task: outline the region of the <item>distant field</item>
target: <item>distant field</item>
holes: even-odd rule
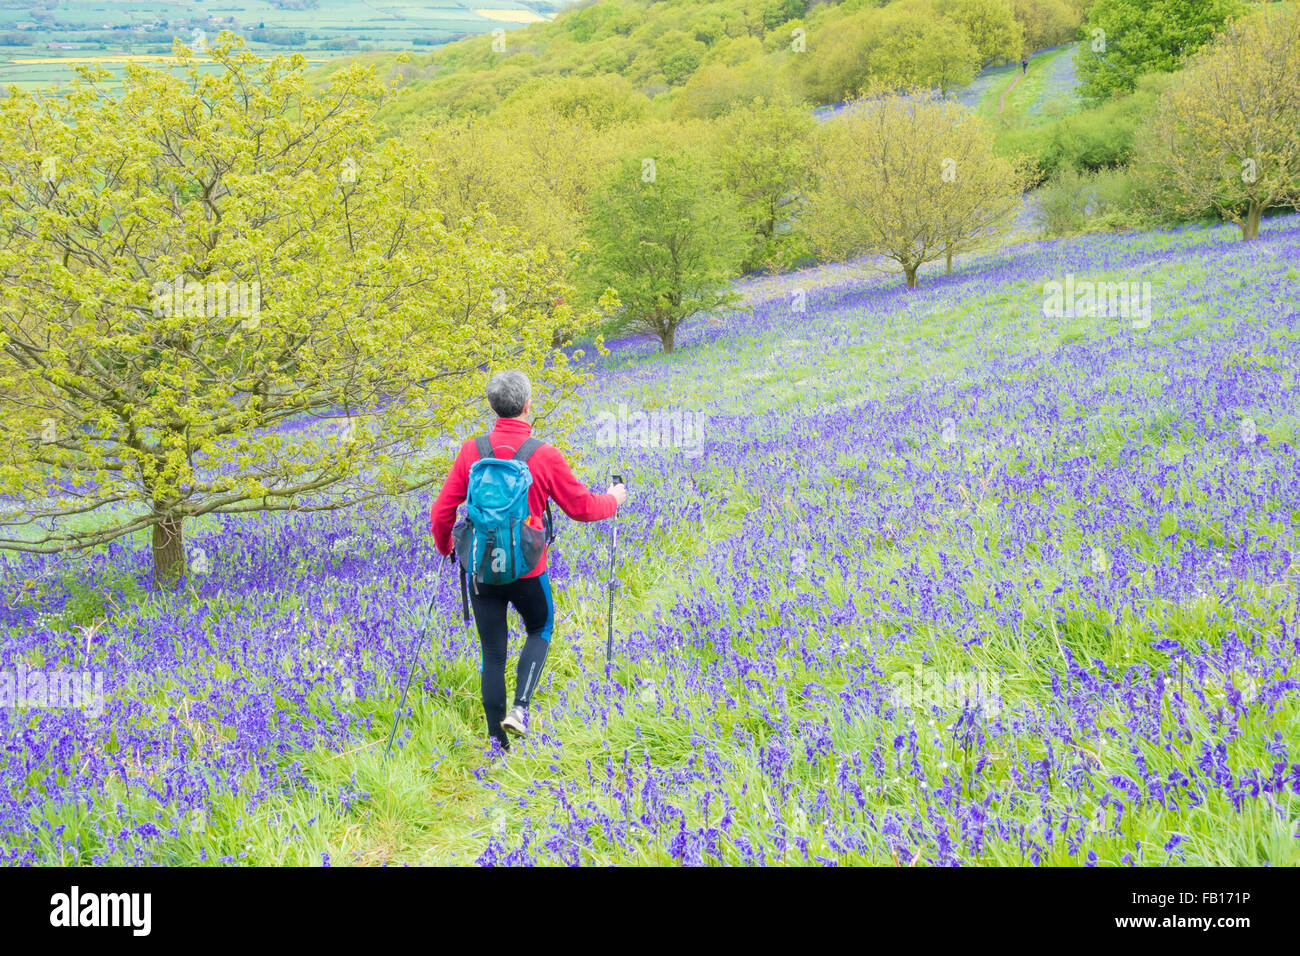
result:
[[[319,0],[313,9],[287,9],[263,0],[217,0],[212,4],[193,0],[59,0],[53,9],[31,7],[13,0],[0,0],[0,87],[14,86],[28,90],[67,85],[79,65],[98,61],[120,76],[125,62],[171,56],[174,37],[194,46],[197,36],[211,43],[221,30],[232,30],[244,36],[255,51],[264,54],[299,52],[315,63],[364,50],[428,49],[463,36],[550,19],[561,0],[492,0],[487,7],[475,7],[459,0]]]
[[[549,18],[527,11],[509,9],[477,9],[473,11],[480,16],[505,22],[522,23],[544,22]]]

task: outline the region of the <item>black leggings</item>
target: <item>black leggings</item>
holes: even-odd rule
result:
[[[507,712],[505,678],[508,632],[507,607],[512,604],[523,620],[527,635],[517,668],[514,705],[527,707],[539,681],[548,651],[554,617],[554,610],[548,574],[544,573],[539,576],[519,579],[507,585],[469,584],[469,594],[482,649],[481,666],[481,688],[483,705],[489,734],[497,739],[503,748],[508,749],[510,741],[500,724]]]

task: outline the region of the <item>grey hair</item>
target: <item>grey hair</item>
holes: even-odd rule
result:
[[[503,418],[515,418],[523,414],[524,408],[531,396],[531,385],[527,375],[517,370],[507,370],[498,373],[491,378],[485,388],[488,401],[494,413]]]

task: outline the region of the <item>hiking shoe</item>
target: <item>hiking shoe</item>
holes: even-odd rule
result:
[[[501,723],[502,728],[511,733],[521,736],[526,734],[527,713],[525,708],[521,706],[514,706],[508,713]]]

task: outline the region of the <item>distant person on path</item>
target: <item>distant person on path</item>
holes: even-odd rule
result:
[[[498,418],[490,435],[463,443],[430,513],[430,526],[438,552],[447,556],[453,549],[453,527],[458,507],[467,500],[471,467],[483,457],[479,451],[490,446],[491,458],[523,460],[533,480],[527,491],[528,526],[545,531],[542,518],[551,499],[574,521],[594,522],[611,517],[626,500],[624,484],[613,485],[603,494],[594,494],[574,476],[560,451],[533,438],[526,416],[532,412],[530,382],[522,372],[511,370],[495,374],[485,387],[488,403]],[[527,725],[527,712],[546,659],[553,626],[554,606],[547,570],[547,553],[544,548],[536,565],[508,584],[496,585],[470,580],[469,593],[481,645],[481,695],[489,733],[505,751],[509,749],[507,732],[524,735]],[[507,659],[507,608],[512,604],[522,618],[527,637],[518,662],[513,706],[507,713],[505,675]]]
[[[1029,59],[1027,55],[1023,55],[1020,63],[1022,67],[1022,74],[1027,73],[1027,68],[1029,63]]]

